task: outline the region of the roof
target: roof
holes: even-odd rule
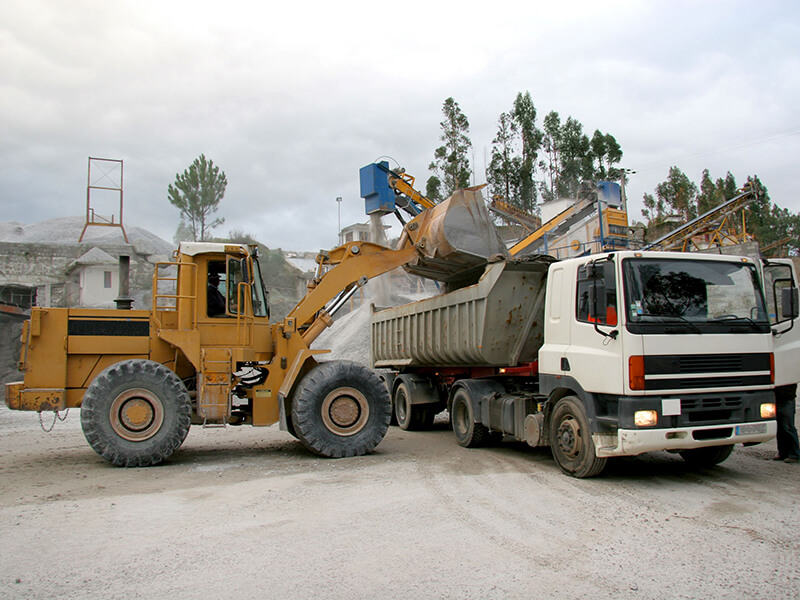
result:
[[[67,272],[71,271],[76,268],[83,266],[102,265],[114,265],[118,263],[118,261],[104,251],[94,246],[93,248],[68,265]]]
[[[115,264],[118,262],[114,258],[104,251],[97,247],[94,247],[84,254],[74,262],[78,264],[103,264],[110,263]]]
[[[185,255],[192,256],[205,253],[223,253],[230,252],[232,247],[237,250],[246,255],[249,253],[246,245],[234,243],[204,242],[181,242],[179,248],[180,253]]]

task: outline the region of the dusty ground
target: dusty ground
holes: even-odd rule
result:
[[[311,456],[292,437],[276,428],[192,429],[183,448],[164,466],[144,469],[118,469],[103,462],[84,441],[76,411],[49,434],[41,432],[36,416],[0,410],[0,598],[404,598],[798,598],[800,584],[800,467],[766,460],[775,452],[775,443],[740,449],[719,468],[693,472],[677,457],[663,453],[616,461],[600,479],[574,480],[561,474],[547,451],[511,444],[476,451],[458,447],[444,424],[427,433],[405,433],[394,427],[373,456],[342,460],[324,460]]]

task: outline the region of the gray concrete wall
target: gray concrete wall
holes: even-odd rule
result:
[[[75,270],[68,272],[70,265],[93,247],[98,247],[117,260],[121,254],[131,256],[131,271],[130,292],[137,299],[136,308],[148,308],[151,291],[154,263],[160,260],[167,260],[167,256],[160,256],[137,254],[133,245],[109,245],[93,243],[83,244],[45,244],[0,242],[0,285],[14,284],[37,288],[38,304],[56,307],[68,307],[76,305],[79,295],[77,291],[78,279]]]

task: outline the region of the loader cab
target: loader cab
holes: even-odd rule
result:
[[[162,327],[190,330],[201,324],[213,324],[218,328],[224,325],[236,326],[241,331],[243,327],[252,325],[269,326],[269,311],[268,294],[264,287],[258,263],[257,248],[238,244],[199,242],[183,242],[172,262],[159,263],[154,278],[154,312],[159,313],[159,319],[163,319]]]
[[[263,285],[257,258],[251,255],[242,256],[238,255],[226,255],[224,259],[214,257],[207,260],[205,269],[207,286],[205,313],[207,317],[215,319],[229,319],[241,316],[250,317],[269,317],[268,295]]]

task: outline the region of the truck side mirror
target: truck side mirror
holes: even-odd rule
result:
[[[595,322],[605,323],[607,310],[607,297],[605,287],[602,283],[594,280],[589,288],[589,319]]]
[[[794,319],[798,317],[800,306],[798,299],[798,288],[794,287],[781,288],[781,316],[782,320]]]

